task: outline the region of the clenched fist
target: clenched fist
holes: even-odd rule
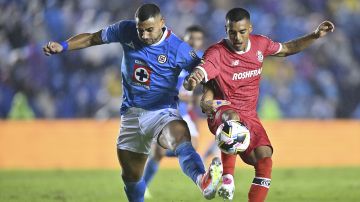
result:
[[[201,83],[201,82],[204,78],[205,77],[203,73],[199,69],[195,69],[189,76],[187,79],[186,78],[183,85],[186,90],[190,91],[194,90],[197,85]]]
[[[323,22],[319,25],[315,31],[316,36],[319,38],[324,36],[329,32],[333,32],[335,28],[334,24],[332,22],[328,21],[325,21]]]
[[[47,45],[43,47],[43,52],[44,50],[45,55],[49,56],[55,54],[62,52],[64,48],[63,47],[62,45],[56,42],[49,41]]]

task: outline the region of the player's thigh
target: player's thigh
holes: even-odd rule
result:
[[[135,182],[140,180],[142,176],[144,168],[148,155],[146,154],[140,153],[136,153],[131,151],[118,149],[117,152],[118,157],[122,170],[122,176],[125,181],[131,182]]]
[[[182,120],[174,120],[165,125],[163,129],[159,135],[158,140],[159,144],[163,147],[174,151],[178,145],[186,141],[191,141],[190,133],[188,128],[186,122]]]

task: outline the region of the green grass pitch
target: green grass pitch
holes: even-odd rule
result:
[[[120,171],[108,170],[72,170],[30,171],[12,171],[0,170],[0,202],[93,202],[122,202],[127,201],[123,189],[123,185],[120,179]],[[268,197],[268,202],[349,202],[360,202],[360,168],[312,168],[292,169],[274,169],[270,191]],[[150,186],[150,190],[153,198],[145,201],[152,202],[178,202],[197,201],[195,202],[208,201],[203,199],[197,187],[178,169],[161,169],[154,179]],[[236,172],[236,190],[234,201],[247,201],[247,193],[253,177],[253,170],[247,169],[238,169]],[[217,197],[212,201],[224,201]]]

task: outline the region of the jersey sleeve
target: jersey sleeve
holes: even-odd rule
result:
[[[204,74],[205,76],[205,82],[206,82],[218,76],[220,71],[219,70],[220,53],[219,52],[216,48],[208,48],[210,49],[206,50],[200,63],[196,68],[200,69]]]
[[[103,43],[124,42],[124,36],[126,31],[126,27],[128,23],[127,21],[120,21],[107,27],[103,29],[102,28],[101,36]]]
[[[194,68],[195,67],[200,63],[200,59],[196,53],[192,48],[192,47],[185,42],[182,42],[178,48],[177,54],[176,57],[176,65],[182,69],[186,69],[185,70],[190,73]]]
[[[264,36],[265,43],[266,45],[264,55],[266,56],[271,55],[275,55],[281,51],[282,47],[281,43],[277,42],[275,42],[269,38]]]

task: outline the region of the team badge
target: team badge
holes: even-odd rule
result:
[[[261,51],[257,51],[257,58],[259,62],[263,62],[264,57],[262,52]]]
[[[189,53],[189,54],[193,59],[197,59],[198,57],[195,51],[193,50],[192,49]]]
[[[167,56],[162,54],[158,56],[158,61],[160,64],[164,64],[167,60]]]
[[[142,86],[148,89],[150,88],[150,80],[151,82],[150,76],[152,72],[150,68],[149,67],[136,64],[134,66],[134,72],[132,78],[134,84],[137,85]]]

